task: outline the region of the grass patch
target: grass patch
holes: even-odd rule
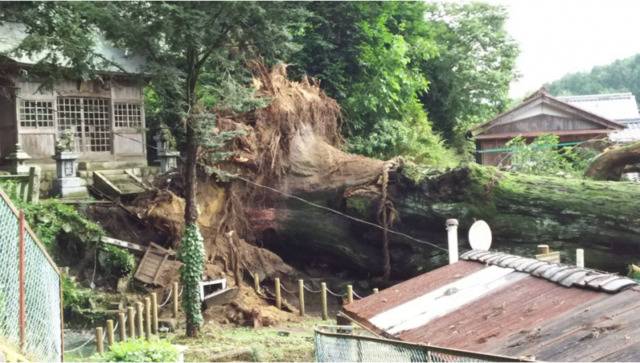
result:
[[[313,330],[315,326],[324,323],[319,319],[308,319],[301,322],[291,322],[283,323],[276,327],[252,328],[228,326],[223,326],[212,323],[208,323],[203,326],[201,334],[198,339],[191,339],[184,336],[176,336],[172,343],[185,345],[189,347],[185,357],[185,361],[210,361],[211,357],[224,352],[247,348],[251,350],[251,360],[272,362],[281,361],[314,361]]]

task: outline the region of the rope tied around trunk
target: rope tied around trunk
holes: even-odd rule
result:
[[[393,159],[388,161],[384,162],[382,169],[381,180],[381,196],[378,211],[378,223],[382,226],[383,254],[383,278],[386,282],[389,280],[391,269],[388,231],[389,233],[389,226],[392,225],[395,218],[396,211],[392,202],[388,196],[389,170],[397,168],[401,161],[398,159]]]

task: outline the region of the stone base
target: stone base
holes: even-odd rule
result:
[[[88,197],[88,191],[86,186],[86,182],[84,179],[77,177],[67,177],[65,178],[56,179],[54,183],[54,192],[55,194],[64,198],[67,197]]]

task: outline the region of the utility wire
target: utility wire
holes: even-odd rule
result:
[[[306,204],[329,212],[351,220],[357,222],[368,225],[381,230],[385,229],[383,226],[349,215],[339,211],[307,200],[299,196],[282,191],[275,188],[260,184],[236,174],[231,174],[229,177],[244,181],[246,183],[262,188],[289,198],[294,199]],[[401,232],[396,231],[391,229],[387,229],[387,232],[404,238],[417,243],[430,246],[448,253],[447,249],[430,242],[422,240]],[[142,141],[125,136],[114,132],[117,135],[139,143],[144,144]],[[158,148],[151,145],[147,145],[152,148],[158,150]],[[203,166],[208,167],[208,166],[202,163],[197,163]]]

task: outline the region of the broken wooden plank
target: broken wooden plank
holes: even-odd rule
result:
[[[101,242],[133,250],[141,252],[145,252],[145,248],[137,244],[105,236],[101,238]]]

